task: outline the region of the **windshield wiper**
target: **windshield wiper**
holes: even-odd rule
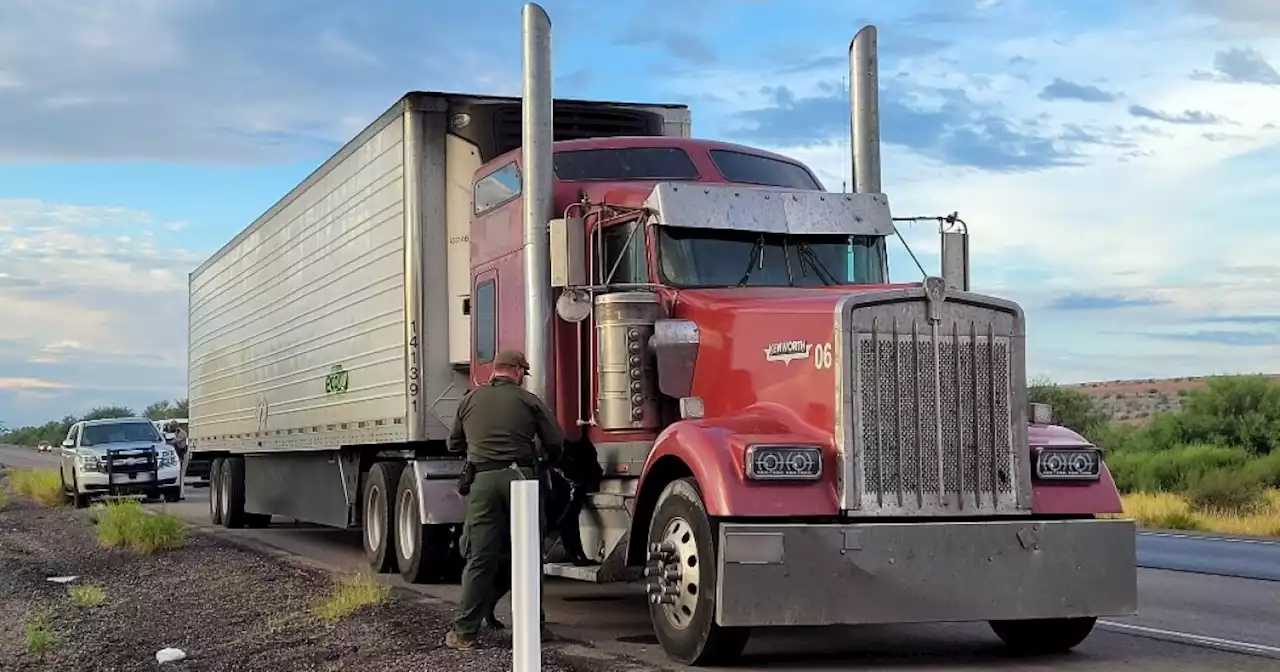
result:
[[[763,267],[763,258],[765,242],[763,233],[757,240],[751,251],[749,262],[745,272],[737,284],[738,288],[746,285],[753,271]]]
[[[824,285],[835,285],[840,284],[833,274],[827,269],[818,256],[806,242],[797,242],[797,247],[802,264],[812,268]]]

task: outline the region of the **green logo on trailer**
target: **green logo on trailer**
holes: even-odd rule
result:
[[[342,365],[338,364],[332,366],[330,372],[326,375],[325,382],[325,390],[326,394],[338,394],[346,392],[348,388],[348,372],[343,369]]]

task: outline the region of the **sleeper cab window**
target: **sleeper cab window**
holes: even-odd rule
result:
[[[478,364],[491,362],[495,358],[496,340],[496,281],[491,279],[481,282],[476,286],[474,298],[472,302],[472,316],[474,327],[475,340],[474,344],[475,352],[475,360]]]
[[[481,178],[475,183],[473,196],[475,214],[481,214],[494,209],[510,201],[521,194],[521,177],[519,169],[515,163],[511,162]]]

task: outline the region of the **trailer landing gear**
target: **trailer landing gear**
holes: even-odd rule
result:
[[[1013,621],[991,621],[990,625],[995,634],[1011,649],[1020,654],[1033,655],[1063,653],[1079,645],[1089,636],[1096,622],[1095,617],[1071,618]]]
[[[740,656],[748,641],[751,630],[744,628],[724,628],[715,623],[715,604],[717,569],[714,529],[694,480],[685,478],[671,482],[660,495],[649,529],[649,565],[646,569],[650,616],[659,640],[668,655],[686,665],[704,666],[728,663]]]

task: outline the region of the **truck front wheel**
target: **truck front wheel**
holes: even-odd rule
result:
[[[649,528],[649,565],[646,570],[651,620],[660,643],[669,656],[684,664],[698,666],[727,664],[739,657],[749,640],[750,629],[722,627],[715,622],[718,569],[713,522],[708,515],[695,481],[687,477],[669,483],[659,497]]]
[[[421,524],[417,477],[413,468],[404,468],[401,474],[395,497],[395,529],[393,533],[396,562],[402,577],[407,582],[416,584],[456,582],[460,577],[462,566],[457,547],[454,542],[452,526],[441,524]]]
[[[991,621],[990,625],[995,634],[1011,649],[1018,653],[1031,655],[1061,653],[1068,651],[1082,643],[1090,634],[1096,622],[1094,617],[1009,621]]]

